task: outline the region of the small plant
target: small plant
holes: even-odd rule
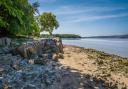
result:
[[[97,60],[98,65],[103,65],[104,62],[102,61],[104,60],[98,59]]]

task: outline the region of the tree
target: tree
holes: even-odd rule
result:
[[[37,27],[35,20],[34,19],[34,10],[31,4],[27,2],[29,1],[27,0],[0,0],[0,36],[16,35],[26,35],[30,34],[36,30],[38,29],[34,27],[36,26]]]
[[[36,15],[36,12],[39,16],[40,14],[38,8],[40,5],[38,1],[37,1],[33,3],[32,2],[32,6]]]
[[[50,35],[52,35],[53,30],[58,28],[59,26],[59,24],[57,20],[56,21],[56,16],[50,12],[45,12],[40,16],[41,30],[41,31],[45,31],[49,32]]]

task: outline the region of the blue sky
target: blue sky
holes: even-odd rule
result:
[[[50,12],[54,13],[57,17],[58,22],[59,21],[60,26],[56,31],[55,29],[54,33],[69,33],[78,34],[84,36],[109,35],[128,34],[128,0],[38,0],[40,4],[40,5],[39,9],[40,13],[46,12]],[[31,3],[35,0],[29,0]]]

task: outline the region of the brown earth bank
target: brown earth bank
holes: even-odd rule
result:
[[[65,71],[65,75],[62,76],[62,83],[63,87],[65,86],[67,87],[63,89],[128,89],[128,58],[124,58],[114,55],[110,55],[103,52],[97,51],[93,49],[85,49],[80,47],[65,45],[64,48],[64,59],[59,59],[59,63],[64,67]]]

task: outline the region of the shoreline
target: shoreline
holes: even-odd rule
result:
[[[82,49],[83,50],[84,49],[90,51],[88,50],[93,51],[100,53],[107,54],[105,55],[111,56],[118,57],[122,59],[128,59],[128,57],[124,57],[116,54],[104,52],[105,51],[101,51],[94,48],[89,48],[83,47],[72,45],[63,44],[65,45],[63,46],[70,46]]]
[[[110,39],[94,39],[92,38],[90,39],[91,38],[87,39],[89,38],[85,39],[87,38],[79,40],[78,39],[74,40],[76,39],[72,40],[72,38],[70,42],[70,40],[63,40],[63,44],[68,45],[78,46],[81,47],[91,49],[95,49],[106,53],[112,55],[116,55],[124,58],[128,58],[128,49],[127,51],[128,48],[126,44],[127,44],[127,40],[123,40],[115,39],[116,40]]]
[[[99,51],[98,51],[94,49],[88,49],[76,46],[66,45],[64,45],[64,59],[61,59],[59,60],[60,64],[61,64],[72,71],[78,72],[82,74],[87,74],[91,75],[96,78],[103,80],[109,84],[110,84],[114,85],[112,86],[117,88],[111,88],[113,89],[127,89],[128,87],[128,58],[124,58],[116,55],[112,55]]]
[[[41,71],[45,70],[46,69],[52,69],[48,71],[50,72],[54,70],[54,73],[57,74],[56,76],[51,74],[49,77],[56,77],[54,78],[60,81],[56,83],[59,87],[60,86],[64,88],[54,88],[57,89],[100,89],[127,89],[128,87],[128,58],[125,58],[115,55],[108,54],[104,52],[93,49],[90,49],[82,47],[69,45],[65,45],[63,46],[64,54],[63,53],[64,58],[63,59],[53,60],[49,60],[48,62],[47,58],[45,58],[41,61],[39,61],[39,63],[43,63],[42,65],[34,64],[30,64],[26,61],[28,60],[21,60],[24,59],[17,55],[13,55],[9,53],[5,54],[1,54],[1,60],[0,61],[3,67],[3,69],[0,69],[0,73],[2,73],[1,78],[2,78],[4,73],[3,70],[6,70],[12,66],[9,66],[11,62],[10,61],[14,59],[14,61],[17,60],[18,65],[16,66],[20,66],[19,64],[21,63],[22,64],[20,61],[23,61],[23,64],[25,63],[25,68],[29,70],[28,66],[39,69],[40,67],[44,67]],[[36,77],[40,71],[41,70],[36,71],[31,69],[31,72],[35,73],[36,73]],[[30,73],[30,71],[26,71],[27,70],[22,69],[23,66],[20,67],[23,72],[24,70],[26,74]],[[41,83],[41,81],[40,81],[36,82],[35,81],[34,87],[38,87],[35,84]],[[33,81],[33,79],[28,79],[28,81]],[[19,72],[17,70],[16,74],[17,76]],[[7,68],[3,66],[7,66],[8,64],[8,68]],[[26,78],[30,78],[29,77],[25,75]],[[50,81],[52,81],[52,79],[47,79]],[[42,57],[40,57],[36,59],[40,59]],[[10,75],[13,76],[15,76],[15,74]],[[30,74],[30,76],[33,76],[33,74]],[[46,74],[50,74],[48,73],[46,72]],[[7,74],[9,73],[7,72],[6,72]],[[39,81],[40,77],[39,79],[37,78]]]

